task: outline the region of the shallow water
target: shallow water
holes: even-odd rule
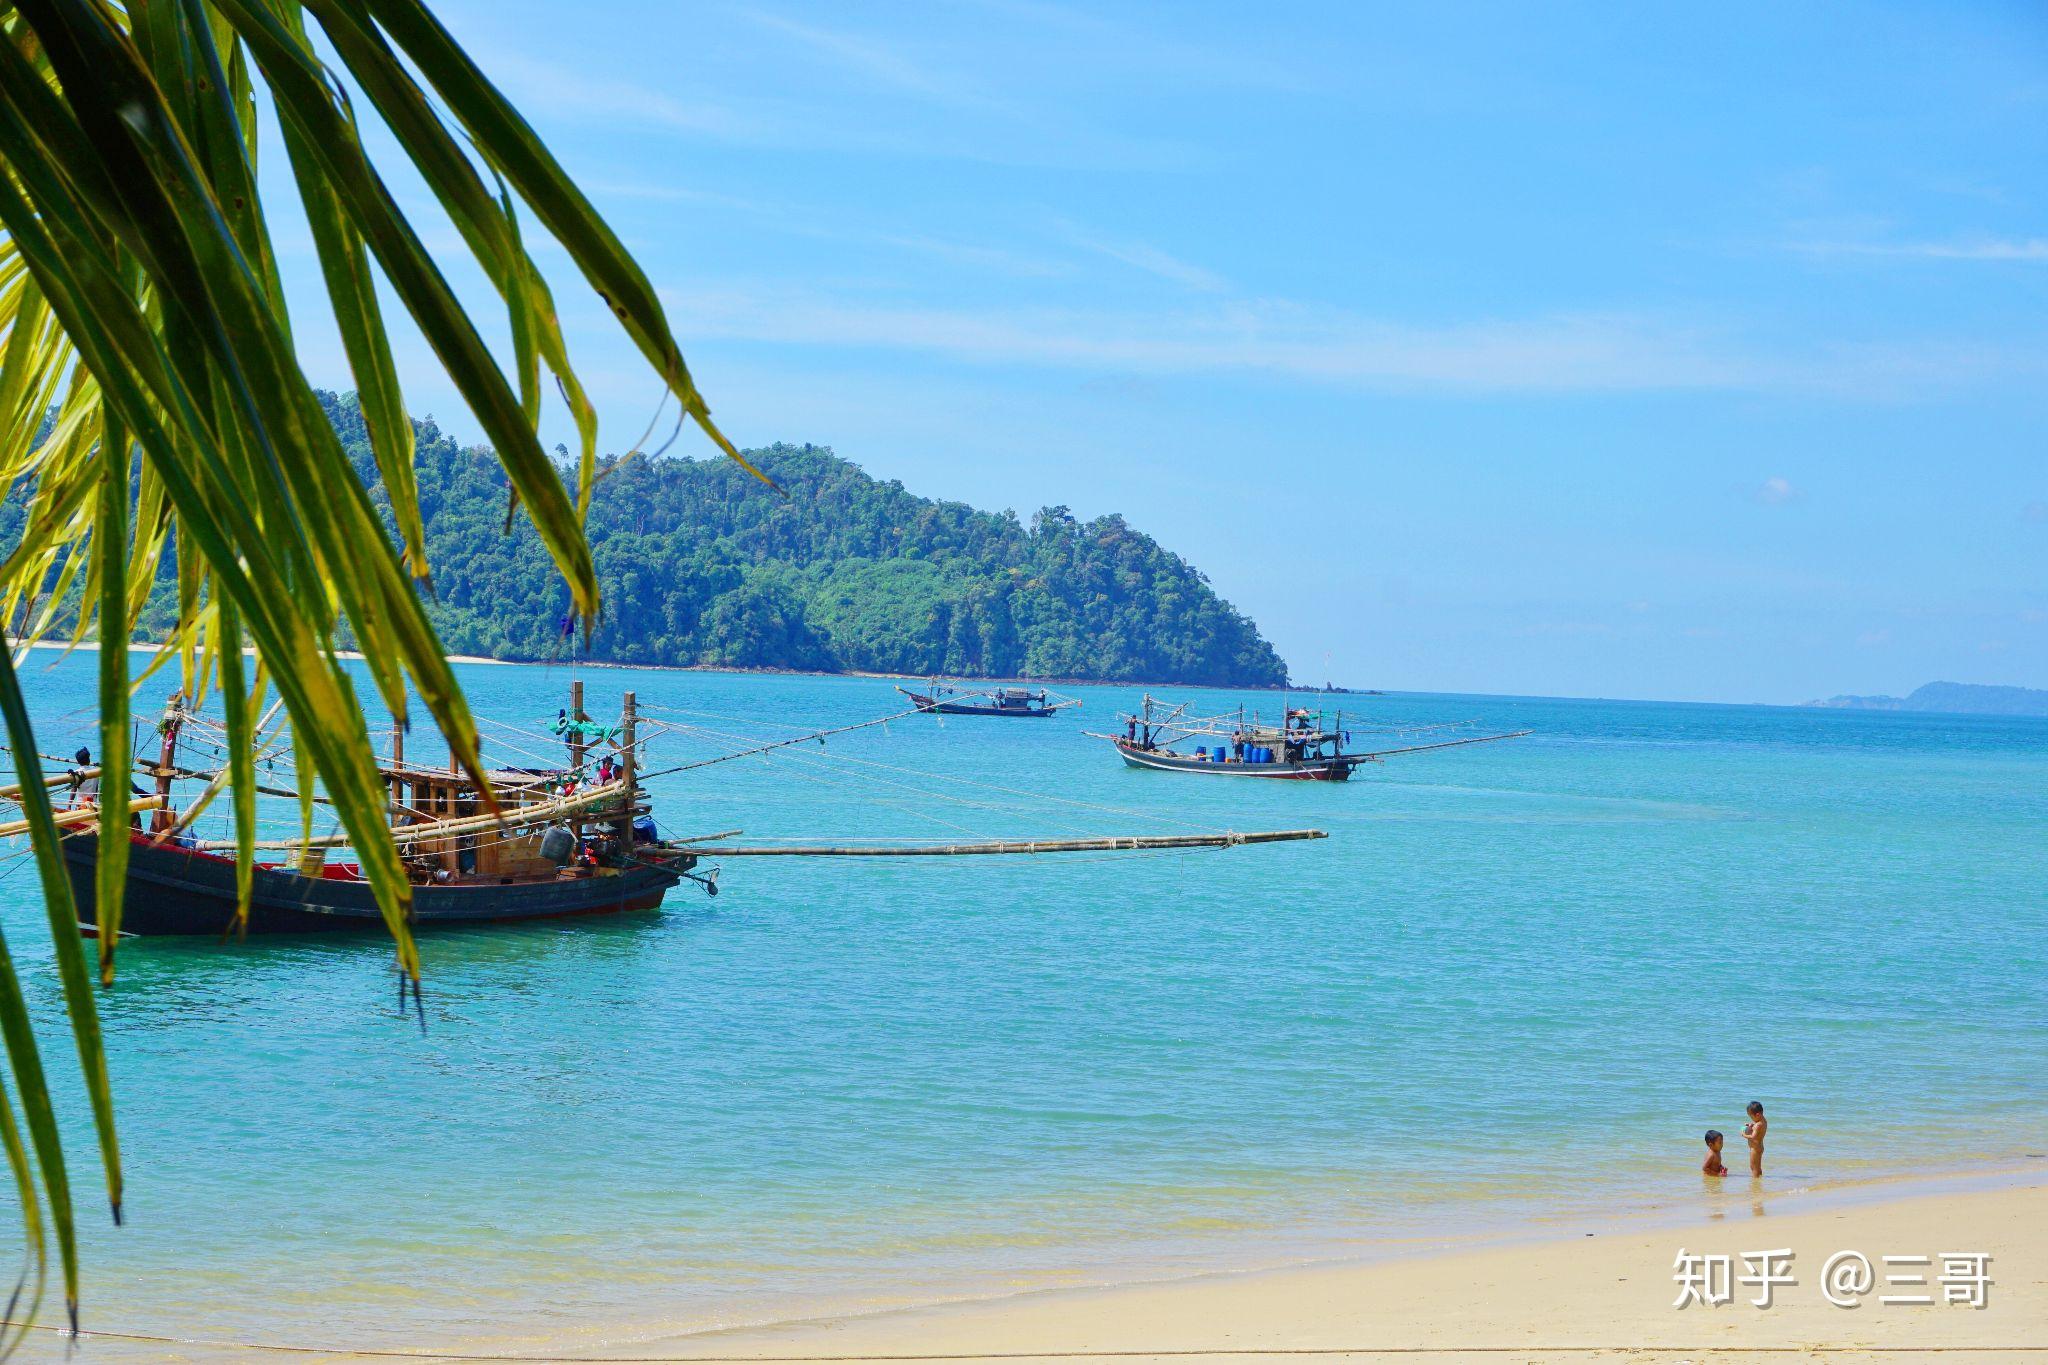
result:
[[[673,1326],[1287,1258],[1526,1222],[1702,1204],[1700,1131],[1740,1129],[1742,1103],[1762,1097],[1773,1119],[1770,1189],[2003,1160],[2038,1151],[2048,1098],[2048,722],[1806,710],[1438,696],[1341,699],[1380,721],[1483,719],[1534,738],[1394,760],[1343,785],[1232,782],[1129,771],[1083,729],[1106,727],[1137,689],[1071,688],[1087,705],[1045,723],[916,717],[811,746],[656,780],[666,830],[827,839],[1323,827],[1328,841],[1159,857],[728,862],[717,900],[681,887],[660,914],[428,936],[426,1030],[397,1014],[388,945],[378,939],[128,943],[104,1006],[129,1178],[129,1227],[86,1217],[88,1326],[330,1344],[550,1338],[594,1321]],[[728,738],[669,736],[675,762],[768,736],[767,718],[827,727],[898,709],[886,681],[591,670],[589,709],[609,713],[622,690]],[[32,868],[0,864],[0,913],[56,1050],[63,1044]],[[479,665],[462,673],[479,715],[529,725],[555,714],[565,671]],[[92,660],[38,660],[26,675],[49,750],[92,714]],[[80,1185],[93,1184],[91,1143],[75,1123],[69,1151]],[[1176,691],[1212,711],[1276,698]]]

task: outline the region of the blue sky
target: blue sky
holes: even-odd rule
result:
[[[450,0],[436,8],[561,154],[649,269],[720,423],[742,444],[813,440],[918,492],[999,508],[1119,512],[1194,562],[1273,639],[1300,678],[1388,688],[1766,701],[1912,688],[1933,678],[2048,686],[2048,19],[2041,6],[1090,6],[995,0],[948,5],[604,4],[584,7]],[[653,414],[657,387],[556,251],[545,249],[579,369],[600,405],[605,449],[628,447]],[[422,346],[405,345],[409,402],[461,436],[476,435]],[[300,324],[304,364],[317,383],[349,386],[338,348],[313,319]],[[299,314],[313,309],[318,269],[302,232],[279,236]],[[483,307],[488,295],[440,227],[454,275]]]

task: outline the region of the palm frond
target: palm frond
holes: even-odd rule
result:
[[[478,421],[586,620],[600,610],[599,583],[581,524],[595,470],[597,417],[571,364],[552,291],[523,242],[522,215],[552,233],[681,407],[730,456],[645,274],[526,123],[418,0],[23,0],[0,7],[0,488],[24,502],[23,534],[0,562],[0,619],[16,642],[67,627],[74,642],[98,634],[101,791],[111,793],[98,822],[99,981],[114,980],[128,832],[129,728],[135,688],[175,660],[184,705],[198,707],[217,686],[225,718],[241,900],[246,911],[254,844],[256,714],[274,685],[308,796],[316,774],[374,889],[404,974],[417,981],[419,959],[408,929],[410,887],[388,829],[385,791],[341,640],[360,649],[371,685],[397,717],[416,700],[489,798],[474,723],[420,598],[431,572],[413,468],[413,437],[379,288],[388,285]],[[0,699],[110,1198],[118,1220],[122,1172],[91,977],[11,643],[0,643]],[[0,1096],[0,1142],[15,1176],[38,1290],[46,1236],[54,1235],[73,1312],[79,1286],[74,1215],[49,1090],[20,984],[0,942],[0,1033],[12,1082]],[[306,218],[397,533],[389,536],[297,362],[269,222],[278,210]],[[366,150],[350,91],[360,92],[498,291],[512,341],[509,378]],[[176,624],[138,676],[123,646],[164,573],[173,572]],[[538,440],[544,376],[551,376],[579,432],[573,491]],[[274,113],[290,163],[295,198],[267,205],[259,191],[257,118]]]

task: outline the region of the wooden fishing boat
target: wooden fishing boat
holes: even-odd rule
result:
[[[1035,691],[1020,687],[1001,687],[964,691],[955,685],[939,683],[936,679],[927,685],[929,690],[920,692],[901,687],[896,688],[919,711],[944,715],[1011,717],[1049,717],[1065,707],[1080,705],[1078,700],[1058,697],[1042,688]]]
[[[512,922],[657,908],[668,890],[689,877],[715,892],[715,881],[694,876],[695,854],[658,843],[645,794],[636,780],[638,718],[629,692],[619,727],[596,727],[582,712],[580,683],[556,725],[564,747],[560,767],[498,768],[486,774],[499,810],[491,812],[476,778],[459,770],[406,764],[401,733],[394,733],[392,756],[379,764],[391,800],[392,833],[409,876],[414,927]],[[199,720],[174,699],[161,720],[162,749],[155,761],[137,764],[137,777],[155,779],[156,794],[134,804],[121,935],[218,935],[235,927],[237,900],[234,841],[195,839],[173,798],[179,784],[203,779],[216,791],[220,774],[186,767],[180,762],[180,736]],[[347,837],[259,841],[259,849],[293,855],[278,861],[257,861],[245,932],[257,934],[384,930],[375,894],[359,863],[326,859]],[[89,827],[67,831],[62,844],[82,930],[96,935],[98,834]],[[271,796],[296,796],[289,789],[264,788]]]
[[[692,863],[687,857],[670,866],[654,861],[616,867],[561,869],[528,876],[473,876],[415,883],[411,896],[414,927],[498,923],[657,908]],[[126,896],[121,923],[122,935],[220,935],[233,929],[236,893],[234,855],[173,844],[158,844],[140,833],[131,837]],[[370,886],[355,863],[325,863],[310,877],[291,864],[257,864],[246,932],[257,934],[383,930],[384,923]],[[82,929],[93,935],[98,927],[94,882],[98,839],[87,831],[64,839],[65,854]]]
[[[1328,724],[1322,711],[1299,707],[1284,707],[1281,725],[1267,724],[1240,708],[1234,715],[1189,717],[1187,702],[1168,708],[1146,695],[1139,712],[1123,715],[1124,732],[1091,736],[1110,740],[1127,767],[1210,776],[1302,781],[1347,781],[1357,767],[1393,756],[1521,737],[1529,733],[1469,734],[1470,723],[1373,730],[1415,741],[1375,750],[1350,750],[1352,732],[1345,728],[1341,710]]]

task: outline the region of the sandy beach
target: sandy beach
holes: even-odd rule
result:
[[[1850,1193],[1863,1202],[1835,1203],[1820,1195],[1806,1211],[1784,1212],[1787,1200],[1747,1201],[1747,1180],[1732,1182],[1730,1211],[1713,1221],[1622,1232],[1578,1232],[1473,1250],[1085,1291],[1053,1291],[997,1300],[645,1342],[615,1354],[645,1358],[836,1359],[988,1358],[1049,1361],[1091,1356],[1163,1360],[1271,1354],[1352,1360],[1735,1361],[1835,1355],[1867,1362],[1941,1357],[1995,1360],[2048,1352],[2048,1174],[2026,1174],[1999,1185],[1888,1197],[1879,1186]],[[1680,1252],[1731,1257],[1732,1301],[1714,1307],[1673,1307],[1680,1288],[1673,1265]],[[1875,1283],[1855,1308],[1837,1307],[1823,1294],[1822,1266],[1844,1250],[1867,1256]],[[1987,1253],[1983,1308],[1943,1303],[1943,1257],[1952,1252]],[[1758,1287],[1742,1283],[1745,1253],[1787,1249],[1795,1284],[1775,1286],[1770,1308],[1755,1307]],[[1932,1295],[1932,1306],[1878,1303],[1878,1296]],[[1903,1256],[1930,1256],[1930,1265],[1885,1262]],[[1902,1283],[1910,1275],[1925,1276],[1925,1288]]]
[[[1993,1173],[1753,1195],[1749,1180],[1731,1181],[1720,1214],[1600,1231],[1531,1229],[1522,1237],[1454,1251],[1381,1248],[1375,1258],[1099,1288],[1040,1291],[921,1308],[849,1313],[728,1330],[653,1336],[598,1323],[548,1341],[507,1337],[375,1347],[293,1333],[285,1322],[257,1339],[215,1340],[89,1329],[83,1347],[105,1361],[401,1360],[652,1365],[656,1362],[1026,1362],[1305,1359],[1362,1362],[1626,1361],[1663,1365],[1832,1358],[1885,1365],[1924,1360],[2003,1361],[2048,1357],[2048,1173],[2032,1164]],[[1728,1258],[1727,1281],[1709,1267],[1703,1290],[1719,1303],[1677,1307],[1679,1254]],[[47,1326],[29,1334],[25,1359],[69,1359],[61,1332]],[[1869,1263],[1864,1289],[1822,1273],[1837,1253],[1860,1253]],[[1767,1308],[1756,1306],[1762,1252],[1786,1252]],[[1947,1259],[1982,1252],[1984,1283]],[[1882,1301],[1927,1295],[1932,1304]]]

